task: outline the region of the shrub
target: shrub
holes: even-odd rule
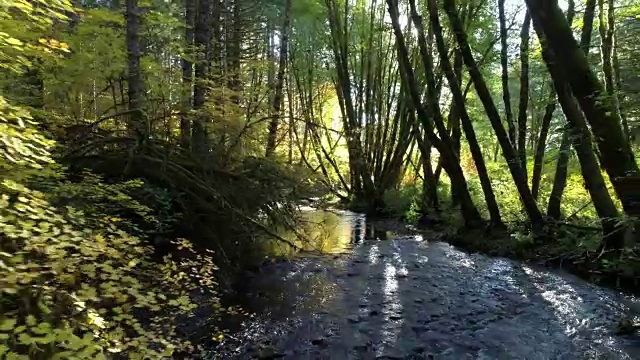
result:
[[[151,261],[152,249],[140,239],[123,230],[135,228],[133,224],[117,217],[117,206],[128,208],[144,218],[153,220],[150,210],[130,197],[126,191],[141,185],[138,181],[105,185],[96,175],[85,173],[80,182],[68,183],[63,169],[51,159],[48,152],[53,143],[38,134],[25,110],[11,106],[0,96],[0,188],[0,357],[32,359],[69,358],[104,359],[108,353],[126,353],[129,358],[156,358],[169,355],[176,350],[194,351],[193,345],[175,333],[176,320],[182,314],[188,316],[196,306],[190,300],[189,293],[197,288],[209,290],[211,305],[216,309],[220,308],[215,292],[214,272],[216,268],[209,255],[196,253],[185,239],[177,241],[178,248],[188,251],[187,256],[177,261],[168,256],[159,264]],[[68,204],[56,207],[53,203]]]

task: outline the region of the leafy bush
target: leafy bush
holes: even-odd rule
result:
[[[421,188],[420,184],[416,183],[412,183],[399,189],[391,189],[384,193],[383,200],[385,207],[385,212],[392,217],[404,219],[408,221],[415,221],[419,216],[417,212],[418,206],[420,200]]]
[[[209,289],[211,305],[216,309],[220,308],[215,292],[214,273],[216,268],[209,254],[197,254],[186,240],[177,241],[178,248],[188,252],[179,262],[167,255],[160,265],[151,261],[152,249],[140,239],[124,231],[134,226],[117,217],[117,206],[128,208],[143,218],[155,221],[149,209],[131,198],[126,190],[140,186],[140,182],[105,184],[95,175],[85,172],[80,182],[68,183],[63,169],[50,158],[49,149],[54,144],[38,134],[26,110],[11,106],[0,96],[0,179],[0,264],[0,357],[32,359],[71,358],[105,358],[108,353],[126,353],[129,358],[155,358],[169,355],[176,350],[193,351],[193,345],[176,334],[175,323],[180,314],[188,315],[195,307],[188,294],[195,289]]]

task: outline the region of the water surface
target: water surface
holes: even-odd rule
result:
[[[314,247],[329,254],[299,257],[292,261],[272,263],[243,283],[242,305],[256,316],[244,320],[240,328],[226,338],[222,345],[206,356],[211,359],[283,358],[288,359],[624,359],[640,359],[640,341],[634,336],[621,337],[611,335],[616,323],[627,310],[625,304],[635,301],[611,290],[597,287],[567,273],[532,267],[515,261],[462,252],[445,243],[429,241],[428,235],[396,235],[376,229],[364,216],[347,212],[308,213],[310,221],[321,219]]]

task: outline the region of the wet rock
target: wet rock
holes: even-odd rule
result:
[[[400,315],[393,315],[389,316],[389,319],[394,321],[398,321],[403,319],[404,318]]]
[[[368,346],[366,345],[362,345],[363,344],[359,345],[355,345],[353,346],[353,350],[360,352],[364,352],[368,351]]]
[[[311,344],[315,346],[325,347],[329,345],[328,344],[325,338],[319,338],[311,340]]]
[[[418,333],[422,333],[428,331],[428,328],[427,328],[423,326],[412,326],[411,328],[414,332]]]
[[[423,346],[418,346],[414,347],[412,351],[415,353],[421,354],[425,352],[425,347]]]
[[[404,354],[399,351],[395,349],[389,349],[385,351],[384,351],[382,355],[378,356],[374,359],[396,360],[403,360],[407,358]]]
[[[356,323],[360,323],[361,321],[360,317],[355,316],[351,316],[347,318],[347,322],[355,324]]]
[[[274,349],[270,348],[264,348],[266,349],[261,349],[257,355],[254,358],[262,360],[266,360],[279,359],[283,358],[287,356],[288,355],[284,352],[275,351]]]
[[[373,310],[369,312],[369,315],[372,316],[377,316],[379,315],[379,311],[375,310]]]
[[[415,303],[420,304],[424,303],[424,300],[420,298],[416,299],[414,299],[414,301]]]

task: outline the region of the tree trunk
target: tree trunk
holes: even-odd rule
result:
[[[530,22],[529,12],[527,12],[524,19],[521,34],[520,55],[521,63],[520,90],[518,120],[518,137],[517,148],[521,163],[525,176],[527,176],[526,136],[527,132],[527,112],[529,96],[529,58]],[[534,198],[536,195],[534,192]]]
[[[631,134],[630,129],[628,124],[628,120],[621,102],[624,103],[624,96],[620,74],[620,65],[618,55],[618,42],[617,38],[614,33],[614,39],[612,59],[613,68],[614,74],[614,78],[617,92],[621,94],[622,99],[618,98],[618,104],[620,111],[621,121],[622,119],[623,130],[628,143],[631,145]]]
[[[285,73],[287,64],[288,44],[288,38],[290,19],[290,12],[292,0],[286,0],[285,4],[283,24],[281,30],[280,49],[278,71],[275,86],[275,92],[272,105],[272,117],[269,125],[267,142],[265,154],[266,158],[272,156],[277,144],[277,133],[281,115],[281,106],[283,99],[283,86]]]
[[[451,139],[456,157],[457,161],[460,162],[461,146],[461,139],[462,135],[461,126],[461,117],[455,101],[452,101],[450,107],[449,115],[447,121],[448,124],[451,128]],[[461,76],[463,64],[462,61],[462,57],[459,51],[456,51],[454,55],[454,62],[453,69],[456,80],[457,79],[459,87],[461,86],[462,77]],[[454,207],[459,205],[459,202],[455,188],[451,188],[451,203]]]
[[[584,185],[591,197],[603,227],[604,238],[608,248],[621,249],[624,244],[623,234],[617,225],[619,214],[615,205],[607,189],[606,183],[601,173],[598,162],[592,147],[592,139],[585,119],[568,86],[565,86],[558,95],[559,100],[567,119],[570,130],[564,132],[563,141],[570,138],[576,151],[584,181]],[[556,192],[556,185],[555,181],[551,198],[549,199],[548,216],[559,219],[561,214],[560,208],[561,198],[566,184],[568,159],[558,159],[558,166],[564,174],[555,177],[559,188]],[[564,155],[569,156],[568,144],[561,144],[561,152],[564,151]]]
[[[585,11],[583,17],[583,24],[580,42],[580,46],[586,56],[589,54],[593,29],[593,23],[595,16],[596,0],[586,0]]]
[[[227,44],[228,54],[227,58],[229,63],[228,68],[229,74],[228,86],[232,92],[230,97],[232,102],[237,106],[239,106],[241,102],[242,83],[241,76],[241,68],[243,33],[243,20],[241,13],[241,0],[234,0],[232,13],[233,15],[231,27],[231,35]]]
[[[505,115],[507,122],[509,139],[515,148],[516,146],[516,131],[511,104],[511,100],[509,88],[508,48],[508,36],[505,15],[505,0],[498,0],[500,36],[501,44],[500,57],[501,65],[502,95],[505,111]]]
[[[344,122],[343,122],[348,151],[351,176],[351,185],[352,194],[357,198],[374,199],[375,188],[371,177],[367,172],[367,160],[362,150],[361,131],[361,119],[357,117],[356,107],[352,98],[352,79],[349,68],[348,45],[346,38],[349,30],[347,22],[349,16],[348,11],[339,7],[335,0],[325,0],[328,12],[331,47],[336,69],[336,77],[335,86]],[[345,3],[345,7],[347,10],[349,4]]]
[[[127,65],[128,73],[127,77],[128,85],[128,107],[131,112],[130,114],[128,128],[134,137],[141,139],[147,136],[143,113],[141,108],[142,104],[143,87],[140,69],[140,62],[141,54],[139,30],[140,32],[140,17],[138,5],[138,0],[126,0],[126,36],[127,58]]]
[[[444,39],[442,27],[440,23],[436,0],[429,0],[429,10],[431,23],[435,36],[438,52],[440,56],[440,63],[449,84],[455,106],[459,115],[461,122],[479,177],[487,206],[490,216],[490,221],[493,226],[500,227],[504,227],[497,202],[492,187],[484,159],[470,118],[466,108],[464,96],[461,87],[460,78],[456,76],[447,55],[448,53]],[[416,12],[413,16],[413,20],[419,33],[422,28],[421,19]],[[411,0],[412,12],[415,12],[414,1]]]
[[[619,100],[617,95],[613,61],[614,53],[615,17],[613,0],[608,0],[607,10],[605,13],[604,0],[598,0],[599,20],[599,30],[601,41],[601,61],[605,90],[616,112],[616,116],[620,118],[621,123],[628,148],[626,151],[632,153],[629,141],[629,133],[626,119],[622,117]]]
[[[534,26],[541,43],[543,58],[552,77],[558,96],[558,100],[562,107],[566,117],[570,131],[564,131],[563,142],[567,139],[571,139],[579,160],[585,187],[589,192],[603,227],[604,243],[608,247],[619,249],[624,245],[624,235],[617,224],[618,211],[607,189],[606,184],[599,169],[598,162],[592,147],[592,141],[586,120],[573,95],[567,79],[568,74],[562,69],[556,55],[548,45],[549,41],[542,29],[534,19]],[[566,183],[566,173],[561,176],[556,176],[556,181],[562,181],[558,185],[559,189],[556,191],[554,182],[554,190],[550,199],[548,215],[555,218],[559,218],[561,197]],[[566,172],[568,160],[558,160],[558,171]]]
[[[449,18],[453,32],[463,55],[463,58],[476,89],[478,95],[482,102],[501,147],[503,155],[508,164],[509,169],[518,191],[526,212],[533,226],[539,226],[543,224],[543,217],[534,199],[528,186],[526,177],[518,159],[517,154],[512,145],[501,121],[499,113],[494,103],[490,92],[476,64],[467,39],[467,35],[464,31],[457,14],[456,5],[454,0],[444,0],[445,10]]]
[[[207,152],[208,144],[206,133],[206,122],[208,115],[204,113],[204,107],[206,96],[207,83],[209,71],[208,56],[208,52],[210,37],[210,15],[211,5],[210,0],[199,0],[199,4],[195,20],[194,31],[194,49],[198,54],[195,66],[195,76],[193,102],[193,109],[196,111],[195,118],[192,124],[192,148],[195,153],[199,154],[203,154]]]
[[[444,127],[438,101],[434,98],[435,88],[435,82],[430,64],[430,59],[424,59],[426,69],[429,111],[423,107],[418,87],[411,64],[402,31],[399,24],[399,18],[396,0],[387,0],[388,9],[397,43],[402,77],[410,93],[412,100],[425,131],[430,141],[438,150],[443,158],[443,167],[448,174],[452,184],[457,190],[461,206],[461,210],[466,226],[472,228],[476,227],[483,223],[482,219],[472,200],[462,169],[456,158],[449,136]],[[434,132],[430,119],[432,113],[442,139],[438,138]],[[426,54],[426,42],[423,36],[421,43],[421,53]]]
[[[551,122],[556,106],[556,93],[552,83],[550,86],[550,93],[542,120],[539,134],[536,145],[534,156],[534,164],[531,183],[532,187],[532,193],[535,199],[538,199],[540,185],[546,147],[547,139]]]
[[[421,153],[421,161],[423,174],[422,193],[420,207],[422,216],[420,222],[427,225],[432,219],[432,214],[439,212],[439,204],[437,190],[437,183],[431,162],[432,158],[432,146],[427,136],[421,133],[419,125],[416,123],[414,127],[414,133],[416,142]]]
[[[639,213],[631,198],[619,183],[619,179],[629,176],[640,176],[640,171],[633,155],[629,150],[629,146],[622,131],[620,118],[615,110],[615,105],[607,95],[605,90],[590,67],[585,54],[578,46],[568,24],[556,2],[543,0],[526,0],[530,12],[534,23],[538,25],[546,38],[550,49],[554,52],[558,65],[565,69],[573,69],[566,73],[573,92],[578,100],[595,136],[605,169],[608,174],[616,192],[622,203],[626,213],[631,214]]]
[[[547,209],[547,216],[553,219],[559,220],[561,217],[561,207],[562,197],[564,193],[568,171],[568,166],[571,153],[570,144],[571,146],[571,133],[568,126],[566,126],[562,133],[562,138],[560,146],[559,155],[556,165],[556,171]]]
[[[191,130],[191,121],[189,112],[192,110],[193,76],[193,64],[190,59],[193,55],[194,28],[195,12],[195,0],[185,0],[185,47],[183,56],[181,60],[183,88],[182,114],[180,122],[180,143],[183,148],[187,148],[190,146]]]
[[[291,73],[289,72],[286,77],[287,91],[288,115],[288,150],[287,163],[292,166],[293,162],[293,136],[295,123],[294,122],[294,113],[293,90],[293,86],[291,82]]]
[[[423,188],[421,204],[422,203],[421,209],[424,219],[428,214],[439,211],[439,207],[437,191],[437,187],[431,162],[431,143],[426,143],[425,151],[422,161],[423,167]],[[425,154],[428,157],[424,157]]]
[[[563,108],[569,113],[574,115],[566,115],[572,117],[582,117],[582,113],[574,111],[576,104],[570,89],[566,84],[557,82],[552,79],[551,85],[550,102],[545,110],[541,132],[537,149],[536,160],[534,164],[534,179],[532,179],[532,187],[535,186],[534,195],[537,198],[539,188],[544,152],[549,129],[555,107],[555,91],[559,90],[553,85],[558,83],[562,92],[558,97],[563,99]],[[560,207],[563,193],[566,186],[567,170],[570,159],[570,141],[565,133],[571,130],[565,127],[563,131],[558,160],[557,161],[551,196],[548,205],[547,213],[556,218],[560,218]],[[569,4],[567,12],[567,20],[569,24],[572,24],[575,14],[575,4],[574,0],[569,0]],[[549,60],[552,58],[551,51],[544,48],[545,54]],[[583,41],[589,41],[590,37],[583,37]]]
[[[571,157],[571,145],[573,133],[570,126],[565,126],[562,131],[562,139],[559,150],[559,154],[556,166],[556,170],[547,210],[548,216],[558,220],[561,216],[561,206],[563,194],[566,187],[568,172],[568,168]],[[564,81],[556,81],[554,88],[558,88],[558,97],[567,119],[573,123],[583,118],[583,115],[576,102],[572,94],[571,89]],[[568,9],[567,18],[569,25],[572,23],[575,13],[574,1],[572,0]],[[544,58],[552,62],[553,57],[551,49],[545,48]],[[542,42],[546,41],[543,37]]]

